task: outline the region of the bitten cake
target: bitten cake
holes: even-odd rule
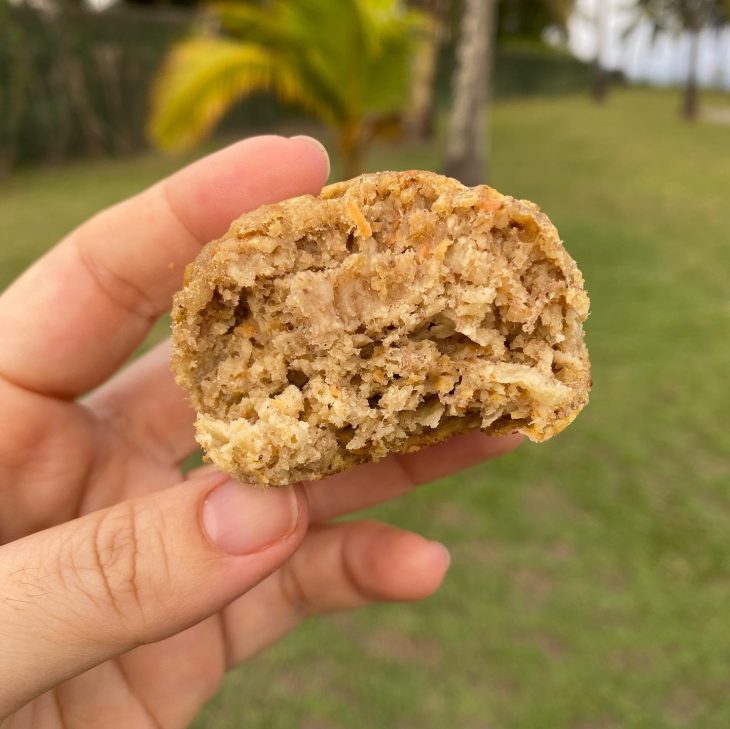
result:
[[[173,368],[178,382],[187,390],[197,411],[196,436],[211,462],[239,479],[272,486],[319,478],[358,464],[442,441],[455,433],[480,429],[489,435],[518,431],[538,442],[566,428],[588,401],[590,370],[582,326],[590,308],[581,273],[562,245],[556,229],[535,204],[503,195],[488,186],[468,188],[453,180],[427,171],[373,173],[326,187],[318,197],[305,196],[262,207],[237,219],[223,237],[208,244],[186,271],[184,287],[175,297],[173,309]]]

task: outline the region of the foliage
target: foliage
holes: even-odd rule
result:
[[[27,46],[25,35],[13,20],[9,5],[0,0],[0,26],[3,30],[0,38],[3,42],[0,69],[0,134],[0,179],[13,166],[17,152],[17,142],[27,101],[25,90],[29,73]]]
[[[637,0],[636,4],[640,17],[648,18],[652,23],[655,34],[663,31],[667,32],[698,31],[706,27],[717,27],[727,22],[730,15],[730,0]]]
[[[144,149],[148,145],[145,133],[151,80],[171,42],[188,33],[191,17],[180,9],[165,7],[167,0],[147,9],[119,6],[102,13],[86,13],[64,1],[60,15],[50,17],[31,8],[0,0],[0,176],[11,169],[46,162],[57,162],[82,156],[120,155]],[[530,41],[511,40],[497,49],[496,96],[556,92],[586,87],[586,72],[579,62]],[[227,115],[222,132],[264,129],[277,120],[299,118],[305,113],[297,107],[281,105],[270,95],[256,94]],[[449,101],[453,46],[446,46],[438,69],[437,98],[442,106]],[[375,131],[384,131],[382,123]]]
[[[179,11],[135,11],[121,6],[102,13],[86,12],[69,0],[56,4],[53,10],[33,8],[21,2],[11,4],[6,0],[0,0],[0,173],[16,166],[46,161],[56,162],[81,155],[125,154],[146,147],[144,127],[150,78],[170,42],[187,28],[189,17]]]
[[[161,148],[176,149],[190,147],[211,131],[217,121],[238,100],[258,90],[273,90],[281,99],[298,105],[336,130],[340,150],[352,171],[358,166],[361,148],[382,129],[384,119],[400,110],[406,98],[410,54],[422,23],[420,14],[406,10],[398,0],[272,0],[264,6],[243,2],[222,2],[211,4],[198,33],[175,46],[157,81],[150,127],[151,137]]]
[[[699,33],[706,28],[718,28],[730,22],[730,0],[637,0],[637,13],[634,21],[627,30],[629,34],[643,19],[647,19],[652,23],[654,39],[660,32],[688,33],[690,41],[688,66],[681,113],[687,120],[695,120],[699,114],[697,72],[699,60]]]
[[[567,22],[575,4],[575,0],[498,0],[498,35],[500,39],[514,36],[539,40],[547,27],[554,26],[566,32]]]

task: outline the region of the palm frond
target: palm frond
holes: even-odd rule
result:
[[[413,8],[407,8],[397,0],[356,0],[355,4],[359,13],[361,22],[367,34],[369,43],[374,43],[373,50],[377,51],[381,42],[409,35],[425,34],[432,26],[434,19],[429,13]]]
[[[283,99],[301,106],[313,115],[340,130],[357,128],[364,118],[398,112],[407,96],[409,61],[420,33],[428,34],[427,16],[407,9],[402,0],[268,0],[265,5],[246,1],[216,0],[207,9],[209,21],[204,34],[191,37],[174,46],[154,88],[153,111],[149,127],[151,138],[161,147],[171,149],[189,147],[210,131],[233,102],[257,90],[271,90]]]
[[[287,28],[280,21],[280,14],[276,6],[265,9],[261,6],[249,4],[238,0],[223,0],[207,4],[207,9],[216,19],[223,31],[239,40],[254,42],[263,45],[280,47],[293,40],[287,32]]]
[[[652,35],[655,40],[662,31],[677,34],[683,31],[691,31],[696,32],[705,27],[720,27],[730,22],[730,0],[637,0],[635,7],[637,20],[634,27],[643,19],[652,24]]]
[[[235,100],[254,91],[271,87],[274,70],[274,60],[271,53],[262,47],[215,38],[195,37],[182,42],[173,49],[153,88],[153,107],[148,131],[154,142],[162,149],[185,149],[195,144],[211,129]]]
[[[298,67],[262,46],[216,38],[194,37],[176,45],[162,70],[153,89],[153,106],[148,131],[153,142],[161,149],[178,150],[191,147],[207,134],[234,103],[247,95],[259,90],[271,90],[281,99],[298,105],[313,115],[329,123],[337,122],[332,106],[327,99],[322,99]]]

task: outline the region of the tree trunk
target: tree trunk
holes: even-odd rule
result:
[[[9,47],[10,66],[9,71],[9,78],[4,92],[4,113],[0,117],[0,179],[9,175],[14,165],[18,152],[19,143],[18,136],[29,96],[28,91],[28,83],[31,77],[31,61],[29,50],[22,40],[19,43],[15,37]]]
[[[697,119],[699,114],[699,106],[698,83],[697,78],[699,54],[699,45],[700,35],[699,30],[695,29],[690,31],[690,44],[688,64],[688,72],[683,99],[682,114],[685,119],[689,121],[693,121]]]
[[[414,139],[423,140],[433,136],[436,105],[435,83],[439,56],[444,34],[444,13],[446,5],[445,0],[431,0],[423,7],[428,11],[430,26],[425,37],[418,47],[413,57],[410,102],[405,124],[408,135]]]
[[[46,95],[49,100],[51,133],[47,135],[47,143],[45,149],[45,157],[53,163],[58,163],[64,160],[68,153],[73,130],[72,109],[67,96],[64,75],[60,65],[55,63],[48,74],[40,74],[34,78],[38,95]]]
[[[59,65],[64,75],[68,95],[78,119],[86,141],[88,153],[92,156],[100,156],[104,151],[105,134],[103,125],[95,108],[89,91],[83,62],[78,58],[69,55],[59,58]]]
[[[338,146],[342,163],[343,179],[350,179],[362,173],[362,168],[364,148],[364,142],[359,124],[347,125],[340,129],[338,142]]]
[[[68,102],[68,107],[77,117],[86,142],[87,151],[92,156],[100,156],[104,150],[104,129],[95,109],[87,88],[87,81],[83,62],[74,49],[71,40],[74,19],[68,15],[68,5],[61,4],[58,12],[46,18],[49,36],[54,39],[56,57],[53,69],[59,81],[63,84],[62,99]]]
[[[488,148],[487,129],[491,74],[493,61],[492,54],[494,28],[495,0],[465,0],[460,37],[457,53],[457,66],[452,84],[453,94],[446,154],[445,173],[469,185],[479,184],[486,179],[488,171],[487,152]]]
[[[600,104],[605,101],[608,89],[608,74],[605,62],[605,47],[606,35],[608,27],[609,0],[597,0],[597,5],[595,18],[596,46],[596,53],[593,66],[593,72],[592,95],[595,101]]]
[[[347,152],[342,154],[343,160],[343,179],[351,179],[358,176],[362,173],[362,150],[356,146],[352,146]]]
[[[592,90],[592,96],[595,101],[600,104],[604,103],[606,99],[608,88],[608,81],[607,74],[604,68],[597,64],[594,67]]]
[[[106,102],[106,119],[104,125],[107,129],[109,140],[109,149],[114,154],[131,154],[134,149],[132,134],[125,115],[125,103],[122,72],[124,62],[122,46],[108,43],[100,43],[92,49],[92,57],[94,58],[97,71],[103,81],[102,88]]]

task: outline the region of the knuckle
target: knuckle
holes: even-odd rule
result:
[[[140,589],[138,570],[138,552],[140,547],[137,534],[138,518],[136,511],[131,504],[123,504],[104,515],[93,532],[91,543],[92,553],[98,569],[99,584],[112,608],[122,616],[127,612],[126,608],[133,607],[141,610]]]
[[[315,611],[313,604],[305,589],[300,575],[293,560],[289,560],[279,569],[279,586],[282,597],[284,601],[300,619],[307,617]]]
[[[75,248],[79,261],[91,280],[106,297],[115,305],[136,317],[146,320],[155,317],[158,313],[158,307],[145,291],[133,283],[128,276],[122,272],[115,271],[113,266],[102,257],[95,253],[94,249],[77,242]]]
[[[69,557],[64,560],[63,569],[69,572],[72,580],[94,605],[110,615],[124,627],[145,625],[147,621],[147,610],[153,599],[155,586],[152,577],[154,566],[159,563],[162,548],[164,565],[164,543],[154,523],[133,501],[119,504],[100,515],[86,535],[71,545]],[[63,576],[63,582],[69,581],[69,573]]]

